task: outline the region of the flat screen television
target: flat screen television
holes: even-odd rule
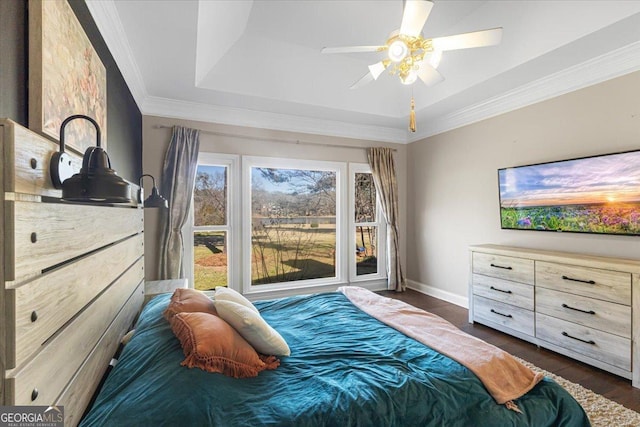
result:
[[[640,150],[536,164],[498,169],[501,225],[502,229],[555,231],[639,236],[640,232]]]

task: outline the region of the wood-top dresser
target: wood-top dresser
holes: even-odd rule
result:
[[[633,386],[640,389],[640,350],[638,346],[640,336],[640,260],[589,256],[571,253],[527,249],[495,245],[478,245],[470,247],[469,321],[480,323],[632,380]]]

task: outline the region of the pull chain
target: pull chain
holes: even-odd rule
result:
[[[415,104],[413,95],[412,93],[411,102],[411,107],[409,119],[409,130],[412,132],[416,132],[416,125],[415,108]]]

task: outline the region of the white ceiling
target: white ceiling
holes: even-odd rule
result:
[[[143,114],[404,143],[416,140],[640,69],[640,0],[566,1],[467,1],[437,0],[423,31],[424,37],[437,37],[497,27],[505,28],[500,46],[446,52],[438,69],[446,80],[430,89],[419,81],[409,87],[401,84],[398,78],[385,73],[376,81],[355,91],[348,88],[368,71],[367,66],[380,60],[382,53],[321,55],[322,47],[383,44],[391,31],[398,28],[402,17],[403,1],[271,0],[252,1],[184,0],[86,0],[90,10]],[[407,132],[410,95],[415,96],[418,133]]]

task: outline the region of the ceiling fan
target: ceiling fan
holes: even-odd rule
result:
[[[389,57],[369,66],[369,72],[351,86],[352,90],[363,86],[378,78],[387,69],[394,75],[398,75],[402,83],[408,85],[414,83],[419,77],[428,87],[440,82],[445,79],[437,69],[444,51],[497,45],[501,42],[502,34],[502,28],[496,28],[450,36],[425,39],[422,35],[422,30],[434,4],[428,0],[406,0],[400,29],[392,32],[384,45],[374,46],[324,47],[321,52],[326,54],[341,53],[380,52],[386,51]]]

